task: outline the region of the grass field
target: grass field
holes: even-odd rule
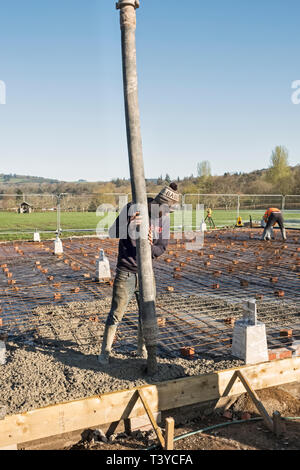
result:
[[[33,239],[32,233],[36,230],[40,232],[55,232],[57,227],[57,216],[56,212],[49,212],[25,214],[21,214],[5,212],[0,212],[0,240],[27,239]],[[101,220],[103,226],[109,227],[115,218],[114,214],[109,214],[104,217],[99,217],[93,212],[61,212],[61,226],[64,236],[68,236],[74,234],[83,234],[86,229],[86,234],[93,233]],[[235,226],[237,219],[237,215],[236,211],[215,210],[213,213],[213,220],[217,226]],[[287,212],[284,214],[286,226],[300,228],[300,212]],[[264,211],[259,211],[240,211],[243,222],[248,222],[250,214],[253,221],[260,221],[263,215]],[[178,226],[182,225],[181,211],[175,218],[175,225]],[[41,233],[41,238],[48,238],[55,235],[50,233]],[[171,216],[171,226],[174,226],[174,213]],[[195,228],[195,211],[193,214],[193,228]],[[82,229],[82,232],[75,232]]]

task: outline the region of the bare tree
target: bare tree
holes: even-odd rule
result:
[[[211,166],[209,162],[210,161],[202,161],[197,164],[197,171],[198,177],[206,177],[211,176]]]

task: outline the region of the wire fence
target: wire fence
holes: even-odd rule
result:
[[[267,208],[273,207],[282,210],[287,228],[300,228],[300,195],[265,195],[253,194],[249,195],[225,194],[185,194],[183,197],[183,204],[192,206],[194,211],[199,204],[204,204],[205,212],[209,207],[212,211],[212,218],[216,227],[233,226],[237,223],[237,219],[241,217],[242,221],[250,224],[259,225]]]
[[[0,194],[0,239],[32,239],[33,233],[38,232],[44,238],[57,233],[65,235],[88,235],[97,233],[100,225],[103,234],[107,233],[109,227],[124,206],[132,200],[131,194],[117,193],[91,194],[78,194],[64,193],[59,195],[51,194]],[[232,227],[236,225],[240,216],[243,225],[259,226],[266,209],[270,207],[275,207],[282,210],[287,228],[300,228],[300,195],[264,195],[254,194],[248,195],[226,194],[182,194],[176,211],[171,216],[171,232],[183,231],[187,210],[188,208],[192,214],[191,225],[193,229],[197,229],[199,224],[199,206],[203,210],[201,218],[206,219],[208,227]],[[148,194],[149,198],[156,195]],[[208,211],[210,215],[207,219]]]

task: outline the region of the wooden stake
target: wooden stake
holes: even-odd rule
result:
[[[273,432],[274,426],[273,427],[273,422],[265,408],[259,398],[255,391],[252,388],[246,377],[239,370],[236,372],[236,376],[240,379],[248,393],[254,404],[261,415],[265,423],[269,430]]]
[[[167,418],[166,419],[166,430],[165,441],[165,445],[164,449],[167,450],[174,450],[174,429],[175,423],[173,418],[171,417]]]
[[[153,414],[141,389],[139,389],[138,392],[140,398],[142,402],[146,412],[148,416],[156,434],[159,441],[163,449],[165,446],[165,442],[161,432],[160,428],[157,424],[153,415]]]
[[[280,412],[276,411],[274,411],[273,416],[273,431],[278,438],[283,432]]]

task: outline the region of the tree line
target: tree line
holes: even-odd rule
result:
[[[183,177],[166,174],[165,176],[160,175],[157,179],[147,179],[147,191],[154,194],[158,192],[160,188],[174,180],[178,182],[179,192],[184,193],[252,194],[291,194],[300,195],[300,164],[292,168],[289,164],[289,156],[288,151],[284,146],[279,146],[274,149],[270,158],[269,168],[245,173],[240,172],[232,173],[226,172],[222,175],[216,176],[212,174],[211,165],[207,160],[201,161],[196,164],[196,175]],[[92,200],[94,207],[102,195],[110,193],[131,193],[130,180],[123,178],[117,178],[109,182],[67,182],[51,181],[36,182],[32,180],[21,184],[8,181],[4,183],[0,179],[0,200],[3,204],[4,198],[1,194],[15,194],[15,204],[19,203],[31,195],[36,194],[34,203],[37,203],[39,195],[48,194],[54,195],[63,193],[67,193],[71,196],[69,204],[73,204],[75,196],[81,196],[82,201],[77,205],[86,211],[87,204],[86,200]],[[115,198],[106,196],[107,203],[111,203]],[[49,205],[54,204],[49,199]]]

